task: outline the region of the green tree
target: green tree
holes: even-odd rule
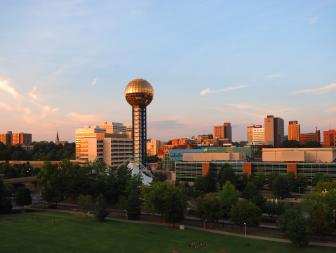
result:
[[[314,207],[311,213],[311,229],[314,234],[319,235],[326,235],[331,234],[334,228],[334,223],[333,210],[325,204],[319,204]]]
[[[308,217],[309,215],[304,212],[301,208],[302,207],[294,207],[287,209],[280,219],[280,226],[290,240],[295,246],[300,247],[304,247],[308,245],[309,241],[309,221]]]
[[[95,207],[95,203],[94,198],[90,195],[80,195],[78,198],[78,203],[80,207],[83,212],[88,213],[91,211],[93,211]]]
[[[16,192],[15,197],[15,201],[18,206],[22,206],[29,205],[32,203],[31,193],[29,189],[24,187],[20,187]]]
[[[203,194],[211,192],[215,192],[217,190],[217,186],[216,179],[211,170],[209,170],[208,174],[205,176],[201,176],[197,177],[194,185],[195,191],[199,194]]]
[[[159,172],[154,172],[153,175],[153,183],[160,182],[165,182],[167,180],[167,176],[166,173],[158,171]]]
[[[328,180],[328,178],[327,174],[319,172],[317,173],[315,173],[313,178],[312,181],[312,186],[314,186],[315,187],[319,181],[324,181]]]
[[[141,196],[141,188],[142,182],[140,176],[133,176],[130,181],[129,188],[128,186],[127,206],[126,208],[128,219],[134,220],[138,220],[140,218],[141,214],[141,207],[142,203]]]
[[[221,187],[228,181],[230,181],[234,186],[237,182],[237,177],[233,170],[232,166],[229,164],[224,164],[222,168],[220,168],[220,169],[217,176],[217,181],[220,187]]]
[[[174,187],[170,188],[166,194],[165,201],[164,209],[165,207],[164,215],[166,223],[167,222],[175,224],[184,220],[184,215],[186,207],[185,195],[184,197],[183,192],[179,187],[173,186]]]
[[[232,208],[230,214],[230,218],[232,222],[238,225],[243,226],[245,222],[247,226],[258,226],[259,223],[261,218],[262,213],[259,207],[257,206],[253,203],[245,199],[240,199]]]
[[[222,189],[219,193],[219,198],[221,205],[221,209],[223,217],[225,218],[229,217],[230,211],[233,205],[236,204],[239,198],[240,194],[235,188],[235,186],[229,181],[227,181],[222,188]]]
[[[105,199],[103,195],[101,193],[97,198],[95,204],[95,217],[97,221],[102,222],[104,221],[108,214],[107,209],[107,204]]]
[[[288,180],[287,176],[282,175],[278,175],[272,182],[272,192],[275,197],[281,198],[285,198],[290,196],[290,189]]]
[[[220,217],[222,216],[221,207],[221,203],[218,197],[213,193],[209,193],[205,195],[200,197],[197,201],[197,214],[199,218],[203,221],[204,227],[205,229],[206,227],[207,222],[217,222]],[[226,183],[230,183],[229,181]]]
[[[0,213],[9,213],[12,209],[12,205],[9,196],[9,192],[8,190],[1,179],[0,180]]]

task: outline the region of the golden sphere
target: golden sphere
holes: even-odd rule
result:
[[[154,92],[153,88],[149,82],[143,79],[135,79],[131,81],[130,81],[125,89],[125,96],[128,103],[133,106],[146,106],[150,104],[152,100],[154,95]]]

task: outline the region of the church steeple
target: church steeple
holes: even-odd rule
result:
[[[56,145],[59,145],[60,143],[60,141],[58,131],[57,132],[55,142]]]

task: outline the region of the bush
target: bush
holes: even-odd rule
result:
[[[242,226],[243,226],[245,222],[247,226],[255,226],[259,225],[262,213],[259,207],[257,206],[253,203],[245,199],[240,199],[232,208],[230,214],[231,221],[236,224]]]
[[[30,205],[32,202],[31,194],[30,190],[24,187],[20,187],[16,192],[15,199],[17,205],[20,206]]]
[[[95,217],[97,221],[102,222],[103,222],[108,214],[107,209],[107,204],[105,199],[103,195],[101,194],[97,197],[95,205]]]
[[[95,203],[93,197],[90,195],[80,195],[78,198],[78,203],[80,207],[83,212],[87,213],[94,210],[95,206]]]

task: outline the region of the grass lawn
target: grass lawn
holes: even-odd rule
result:
[[[62,213],[42,212],[26,213],[0,216],[0,253],[7,253],[79,253],[92,252],[96,253],[113,252],[123,253],[130,252],[137,252],[156,253],[160,252],[175,253],[193,252],[230,253],[234,252],[241,253],[247,252],[249,253],[264,252],[275,253],[300,252],[309,253],[318,252],[320,253],[335,252],[335,249],[313,247],[303,250],[298,250],[287,244],[276,243],[224,236],[188,230],[180,231],[175,229],[152,225],[143,225],[109,221],[104,223],[98,223],[92,218],[69,214]],[[207,244],[206,248],[197,249],[189,247],[192,242],[203,242]]]

